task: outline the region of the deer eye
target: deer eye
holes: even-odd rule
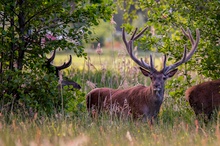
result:
[[[165,76],[164,75],[163,80],[166,80],[168,78]]]
[[[150,78],[153,79],[153,75],[149,75]]]

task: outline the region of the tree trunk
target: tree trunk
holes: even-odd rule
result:
[[[14,65],[13,67],[14,63],[14,59],[15,47],[14,41],[11,42],[10,59],[9,57],[10,61],[9,62],[9,68],[10,70],[14,70]],[[14,16],[13,19],[12,17],[10,21],[13,32],[12,33],[12,38],[10,39],[14,40],[14,33],[15,35],[14,30],[15,32],[14,27]]]
[[[0,56],[2,60],[1,59],[0,66],[0,74],[4,73],[3,72],[3,62],[4,54],[2,50],[1,55],[2,56]],[[6,16],[4,11],[3,16],[2,22],[3,20],[2,25],[2,29],[4,32],[5,26],[5,17],[6,19],[5,15]],[[1,41],[3,41],[1,43],[3,47],[4,44],[4,36],[2,35]],[[0,79],[0,83],[2,83],[2,76]]]
[[[20,70],[22,70],[24,57],[26,47],[25,49],[24,31],[25,33],[25,18],[23,8],[23,6],[22,6],[24,2],[24,0],[20,0],[18,3],[20,8],[20,11],[18,15],[19,29],[19,39],[20,39],[22,43],[19,44],[18,53],[19,54],[18,57],[17,63],[19,71]]]

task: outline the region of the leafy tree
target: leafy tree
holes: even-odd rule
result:
[[[220,4],[219,0],[198,1],[190,0],[152,0],[134,1],[130,0],[125,2],[120,0],[118,0],[118,3],[125,12],[123,17],[125,22],[124,26],[131,30],[132,27],[129,24],[130,21],[134,21],[138,17],[137,12],[141,12],[146,18],[146,24],[153,27],[155,29],[154,33],[157,34],[151,37],[152,33],[149,33],[150,36],[146,39],[147,48],[152,50],[156,47],[162,52],[167,53],[171,53],[174,57],[178,59],[182,55],[178,52],[182,52],[185,41],[181,36],[180,29],[181,25],[184,28],[190,28],[195,34],[195,29],[198,27],[201,33],[201,38],[200,45],[197,52],[196,56],[194,58],[194,63],[189,63],[190,69],[197,70],[201,74],[207,77],[214,79],[220,78],[219,72],[220,70],[219,44],[220,34],[219,36],[220,26],[219,24],[220,20]],[[132,9],[133,6],[136,9]]]
[[[1,0],[0,3],[0,33],[1,37],[0,50],[0,100],[1,104],[0,107],[2,111],[18,111],[26,113],[27,109],[49,114],[54,113],[56,107],[60,102],[60,98],[58,98],[58,92],[57,88],[58,80],[54,74],[49,73],[45,67],[46,55],[51,51],[58,48],[62,50],[66,49],[74,51],[77,56],[85,56],[82,41],[89,41],[91,32],[90,27],[99,24],[99,19],[110,20],[113,10],[113,1],[98,0],[100,1],[93,0],[91,1],[85,0],[81,1],[57,0]]]

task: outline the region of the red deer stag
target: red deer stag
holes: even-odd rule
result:
[[[52,55],[49,59],[47,57],[47,61],[44,63],[46,63],[46,67],[50,73],[55,73],[55,74],[59,79],[59,72],[64,69],[69,67],[71,65],[72,61],[72,57],[70,54],[70,58],[68,62],[66,63],[67,62],[62,63],[64,64],[60,66],[56,66],[52,65],[52,61],[54,60],[56,52],[56,51],[55,49]],[[74,81],[62,80],[61,85],[62,83],[62,87],[67,86],[71,86],[76,89],[81,89],[81,86],[75,82]]]
[[[134,119],[142,118],[143,121],[148,121],[148,119],[151,123],[153,119],[157,117],[162,103],[164,98],[164,85],[166,80],[174,75],[178,71],[177,67],[186,62],[190,59],[196,50],[200,38],[200,34],[198,28],[196,31],[196,40],[194,40],[189,29],[186,31],[182,29],[183,34],[190,40],[192,46],[191,50],[187,55],[187,49],[184,45],[184,52],[181,60],[170,66],[166,66],[166,55],[164,55],[163,66],[163,70],[157,71],[155,67],[152,60],[152,56],[150,56],[150,64],[146,63],[142,58],[140,60],[135,57],[133,53],[133,42],[141,36],[147,29],[146,26],[140,33],[136,35],[137,27],[129,41],[126,40],[124,28],[122,31],[122,37],[126,47],[128,53],[131,59],[140,66],[140,69],[143,75],[150,78],[151,82],[150,86],[139,85],[126,89],[97,88],[89,92],[86,97],[87,101],[87,107],[89,114],[93,115],[91,112],[99,113],[101,109],[108,110],[112,111],[109,108],[113,107],[113,105],[117,105],[119,113],[123,111],[123,115],[131,114]],[[126,102],[128,109],[123,110]]]
[[[206,119],[206,118],[211,119],[211,117],[213,113],[214,110],[219,108],[220,106],[220,79],[217,80],[204,82],[200,84],[193,86],[186,90],[185,95],[186,98],[190,105],[193,109],[197,117],[201,115]]]

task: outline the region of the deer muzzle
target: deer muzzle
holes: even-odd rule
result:
[[[159,92],[161,90],[161,86],[159,84],[155,84],[153,87],[153,90]]]

